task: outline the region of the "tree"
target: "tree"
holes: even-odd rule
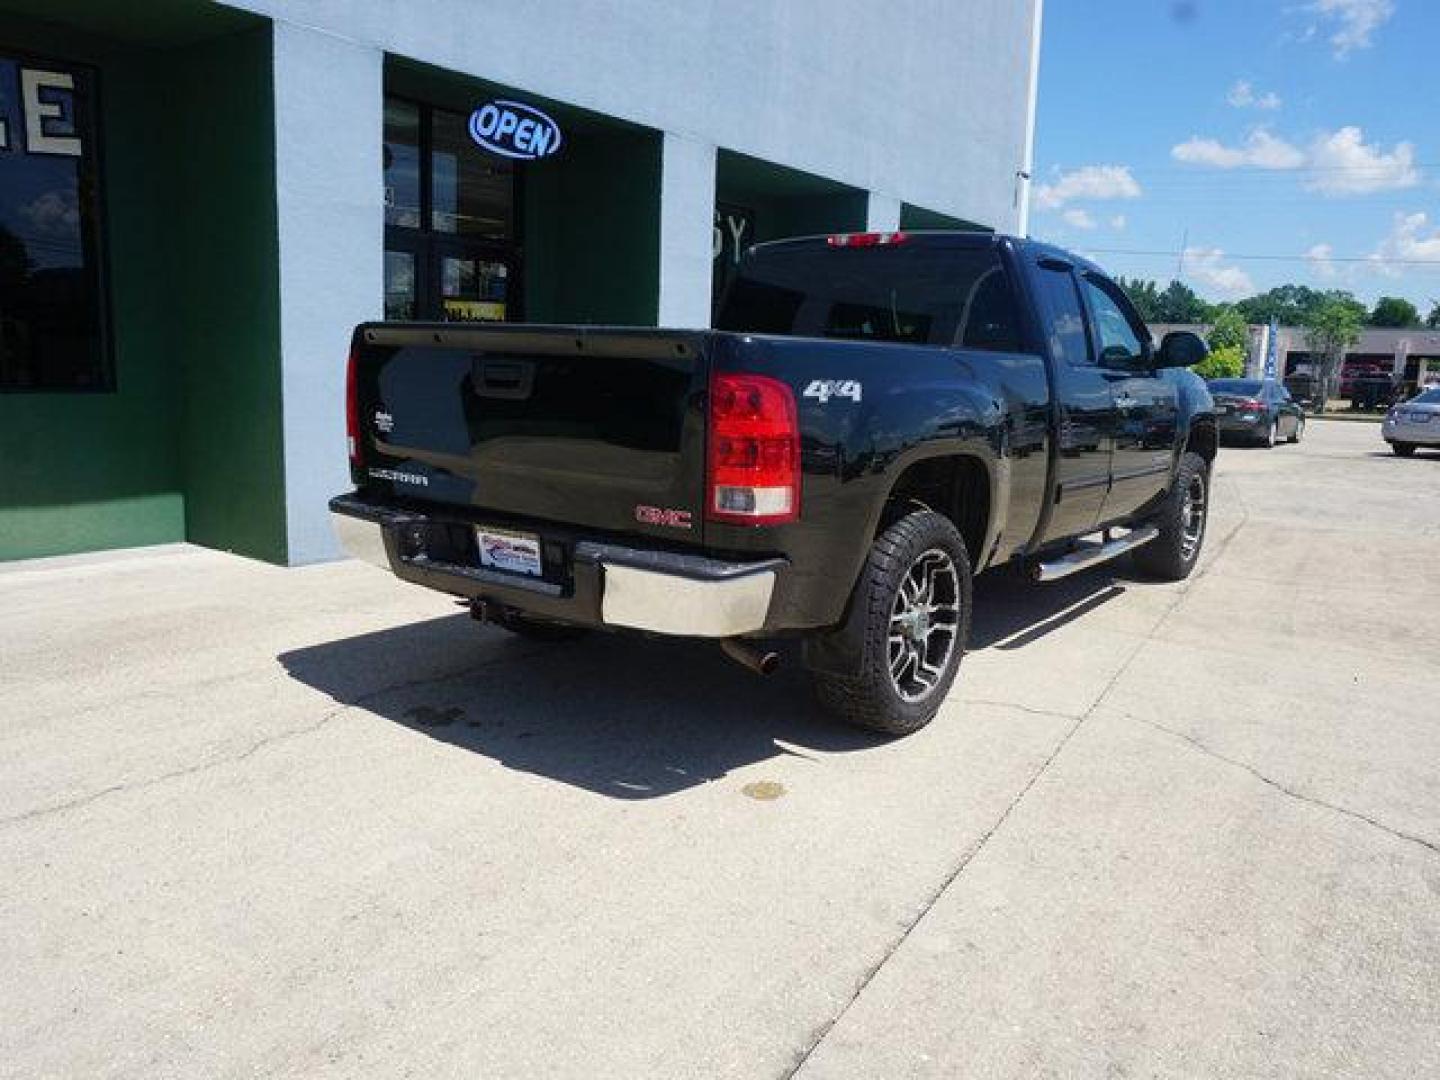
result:
[[[1370,325],[1376,327],[1402,328],[1420,325],[1419,311],[1413,303],[1402,298],[1383,296],[1378,299],[1367,320]]]
[[[1205,379],[1226,378],[1235,378],[1244,375],[1245,355],[1242,346],[1225,345],[1213,349],[1205,360],[1190,369]]]
[[[1246,323],[1257,324],[1268,323],[1273,317],[1282,325],[1302,325],[1307,314],[1323,303],[1324,294],[1307,286],[1283,285],[1271,289],[1261,294],[1238,301],[1235,306]]]
[[[1159,318],[1155,321],[1171,323],[1204,323],[1209,321],[1215,308],[1198,296],[1192,288],[1177,280],[1172,280],[1165,290],[1158,296]]]
[[[1136,278],[1128,280],[1122,276],[1116,278],[1117,283],[1126,293],[1136,308],[1142,319],[1148,323],[1162,321],[1160,317],[1159,291],[1155,282]]]
[[[1319,370],[1318,410],[1323,413],[1328,399],[1335,387],[1339,370],[1346,350],[1358,341],[1365,310],[1352,300],[1348,303],[1342,298],[1333,297],[1308,314],[1304,322],[1308,347],[1316,359]]]
[[[1426,319],[1426,326],[1433,329],[1440,329],[1440,300],[1433,303],[1431,310]]]
[[[1148,323],[1208,323],[1218,309],[1201,298],[1188,286],[1178,281],[1173,281],[1162,291],[1154,281],[1118,277],[1116,282],[1124,289],[1143,319]]]
[[[1207,338],[1207,342],[1212,351],[1230,348],[1240,350],[1242,357],[1249,340],[1248,325],[1233,305],[1221,305],[1215,312],[1213,324]]]

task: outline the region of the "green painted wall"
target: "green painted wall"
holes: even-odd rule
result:
[[[268,24],[255,24],[238,35],[173,49],[91,35],[79,28],[37,23],[0,11],[0,47],[92,65],[99,70],[103,192],[115,392],[89,394],[0,394],[0,560],[188,539],[279,561],[284,554],[272,121]]]
[[[176,56],[174,102],[180,135],[170,197],[182,224],[173,237],[174,308],[183,366],[183,420],[179,434],[185,494],[186,536],[192,542],[283,563],[286,557],[280,352],[277,219],[276,215],[271,37],[268,25],[186,48]]]
[[[867,220],[868,198],[866,192],[819,177],[722,149],[717,156],[716,201],[749,209],[754,213],[755,234],[745,242],[750,243],[814,234],[864,230]]]
[[[970,221],[907,203],[902,203],[900,218],[900,228],[910,230],[970,230],[992,232],[990,228]]]
[[[654,326],[658,317],[661,141],[658,135],[618,128],[574,132],[559,157],[528,165],[524,180],[526,316],[527,321]]]

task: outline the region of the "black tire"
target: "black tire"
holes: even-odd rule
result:
[[[963,540],[950,519],[929,510],[919,510],[894,522],[876,539],[851,597],[863,636],[862,661],[853,675],[812,672],[816,695],[826,709],[849,724],[891,735],[907,735],[927,725],[939,710],[957,674],[968,639],[972,599],[972,572]],[[928,603],[920,598],[927,595],[919,582],[929,580]],[[901,631],[892,636],[892,628],[899,624]]]
[[[558,623],[533,620],[521,615],[511,614],[493,616],[491,622],[522,639],[545,643],[561,643],[576,640],[589,633],[588,628]]]
[[[1392,442],[1391,447],[1394,454],[1401,457],[1409,457],[1413,455],[1417,447],[1413,444],[1401,442]]]
[[[1304,418],[1298,418],[1296,424],[1295,432],[1289,437],[1288,442],[1292,444],[1298,444],[1301,440],[1304,431],[1305,423]]]
[[[1163,580],[1178,581],[1187,578],[1198,561],[1208,520],[1210,468],[1205,459],[1195,452],[1187,451],[1182,456],[1175,480],[1160,509],[1147,523],[1159,528],[1159,537],[1133,551],[1135,565],[1146,575]],[[1198,497],[1198,523],[1194,520],[1195,502]]]
[[[1268,449],[1273,449],[1277,443],[1277,436],[1278,420],[1271,420],[1265,434],[1260,438],[1261,445]]]

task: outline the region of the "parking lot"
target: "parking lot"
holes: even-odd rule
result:
[[[1002,572],[979,583],[973,651],[940,718],[916,737],[888,743],[831,726],[810,703],[797,665],[761,681],[704,645],[597,636],[563,647],[528,644],[476,624],[451,603],[354,562],[285,570],[196,548],[14,565],[0,571],[0,997],[0,1074],[18,1077],[366,1076],[371,1077],[1424,1076],[1440,1071],[1440,454],[1392,458],[1373,424],[1315,421],[1300,446],[1222,450],[1203,567],[1181,586],[1136,580],[1124,562],[1038,589]]]

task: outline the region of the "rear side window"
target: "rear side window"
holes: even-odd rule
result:
[[[1015,352],[1020,346],[1013,295],[995,251],[896,245],[892,247],[842,248],[805,244],[760,251],[744,262],[715,320],[718,330],[934,345],[960,344],[972,348]]]
[[[1092,364],[1080,296],[1073,275],[1069,269],[1041,264],[1036,275],[1045,311],[1048,339],[1052,354],[1059,360],[1075,365]]]

